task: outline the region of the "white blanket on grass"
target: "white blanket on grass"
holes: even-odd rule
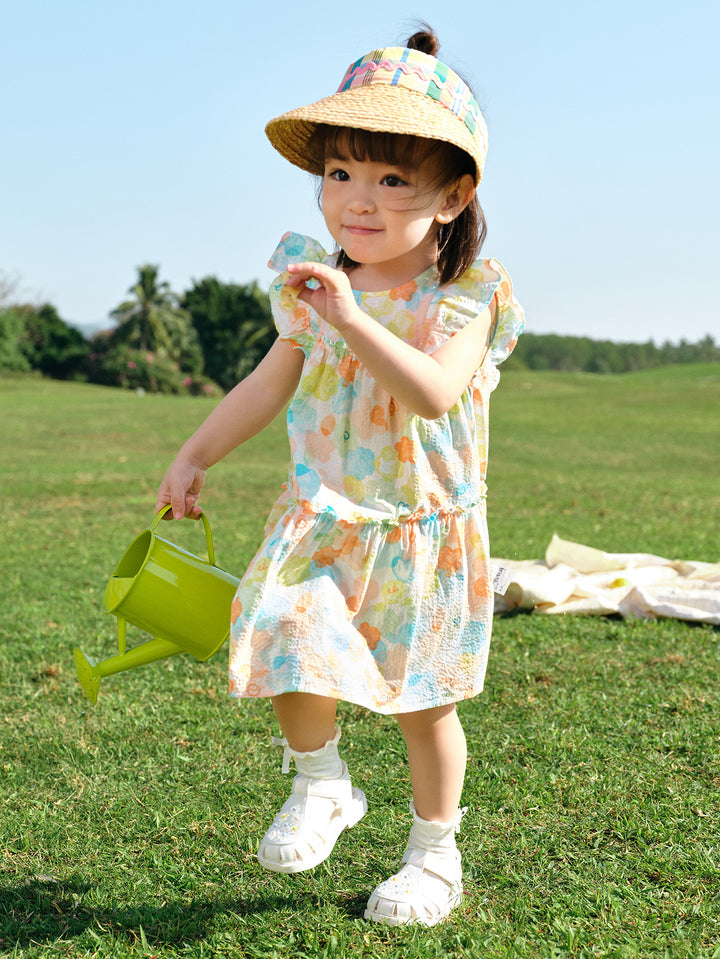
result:
[[[529,609],[546,614],[569,613],[591,615],[619,614],[625,618],[668,618],[720,625],[720,563],[672,560],[650,554],[610,553],[553,536],[543,560],[526,560],[492,559],[492,565],[509,570],[510,583],[504,595],[495,594],[495,612],[517,609]]]

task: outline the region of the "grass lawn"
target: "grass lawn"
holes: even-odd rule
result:
[[[464,799],[469,808],[459,840],[464,857],[466,898],[450,921],[433,929],[379,927],[361,919],[368,894],[394,867],[407,835],[409,783],[403,745],[394,721],[342,705],[345,756],[371,803],[367,818],[341,838],[330,860],[307,874],[284,878],[261,870],[254,858],[256,844],[290,786],[269,736],[275,731],[269,702],[235,703],[226,698],[226,653],[202,665],[182,656],[104,680],[97,706],[87,704],[76,681],[71,653],[74,644],[99,659],[115,652],[115,619],[101,612],[104,584],[131,538],[151,521],[156,487],[175,450],[213,403],[23,378],[0,380],[0,476],[6,507],[0,534],[2,574],[0,643],[0,956],[146,957],[484,957],[696,957],[720,959],[720,632],[677,622],[511,615],[496,619],[485,693],[460,707],[471,753]],[[552,533],[612,551],[648,551],[671,557],[717,561],[720,553],[720,366],[675,367],[621,377],[508,371],[493,401],[489,516],[494,555],[523,558],[541,557]],[[258,544],[264,517],[286,472],[287,443],[282,422],[213,469],[204,499],[220,564],[239,575]],[[171,537],[195,552],[203,546],[199,525],[176,524]]]

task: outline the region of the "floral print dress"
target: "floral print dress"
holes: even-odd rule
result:
[[[431,354],[497,297],[496,323],[487,357],[456,404],[436,420],[426,420],[408,410],[370,376],[334,328],[300,300],[294,309],[280,302],[288,263],[312,260],[334,265],[334,259],[314,239],[286,233],[269,264],[281,273],[271,289],[271,305],[279,334],[305,353],[300,383],[287,411],[291,461],[288,480],[269,517],[264,541],[241,581],[231,610],[230,693],[238,697],[266,697],[296,690],[344,700],[387,714],[424,709],[472,697],[482,690],[488,654],[493,605],[485,508],[489,397],[499,378],[497,367],[511,352],[525,321],[506,272],[496,260],[478,260],[462,279],[439,288],[435,266],[401,287],[385,292],[354,292],[358,304],[372,318],[420,350]]]

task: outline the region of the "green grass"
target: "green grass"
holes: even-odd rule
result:
[[[0,635],[0,956],[312,957],[358,956],[391,959],[443,957],[720,957],[720,858],[718,834],[720,656],[717,630],[675,622],[510,615],[496,620],[486,692],[460,707],[470,751],[461,846],[466,870],[466,899],[449,923],[431,930],[376,927],[361,918],[368,893],[394,867],[407,835],[409,779],[396,723],[345,704],[341,709],[346,757],[371,802],[368,817],[340,840],[332,858],[311,873],[286,878],[264,872],[253,859],[256,843],[289,787],[269,738],[274,726],[269,702],[233,703],[226,698],[226,655],[201,665],[183,656],[105,680],[95,708],[82,698],[70,656],[74,644],[97,657],[113,653],[115,620],[101,610],[104,583],[133,535],[150,522],[156,487],[174,450],[212,407],[204,400],[159,397],[32,379],[0,380],[0,480],[4,494]],[[495,555],[530,558],[542,555],[552,533],[614,551],[645,551],[712,562],[718,560],[720,367],[677,367],[622,377],[509,372],[493,400],[489,515]],[[204,500],[222,566],[240,572],[262,533],[263,516],[286,472],[287,446],[281,423],[213,470]],[[174,525],[171,536],[196,551],[203,545],[200,526]]]

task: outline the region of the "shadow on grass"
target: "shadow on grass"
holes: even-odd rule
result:
[[[77,876],[66,880],[34,878],[19,886],[0,886],[0,949],[37,944],[76,937],[90,929],[98,939],[105,935],[127,936],[134,942],[144,937],[155,944],[175,944],[203,939],[212,931],[213,920],[218,916],[233,915],[239,918],[284,910],[296,912],[318,909],[322,905],[321,897],[291,889],[286,896],[268,892],[251,897],[224,896],[181,902],[132,906],[89,906],[82,901],[92,888],[92,884]],[[361,917],[365,906],[365,897],[355,897],[339,902],[339,907],[351,919]]]

